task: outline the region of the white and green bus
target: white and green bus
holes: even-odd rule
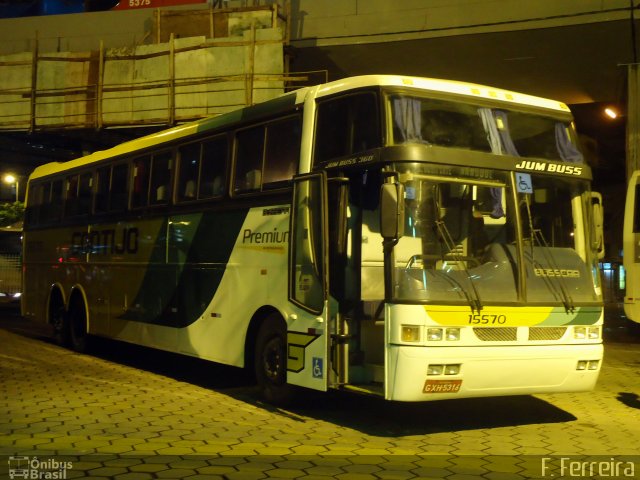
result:
[[[640,171],[636,170],[632,174],[627,187],[623,228],[623,262],[625,281],[624,312],[629,322],[629,330],[634,333],[640,333]]]
[[[598,234],[590,189],[591,171],[578,149],[570,111],[563,103],[472,84],[401,76],[360,76],[298,90],[259,105],[173,128],[65,163],[51,163],[35,169],[29,180],[24,235],[23,315],[51,324],[57,337],[82,352],[91,336],[102,336],[255,370],[257,381],[269,402],[286,402],[300,386],[316,390],[343,389],[378,395],[389,400],[408,401],[588,390],[593,388],[601,368],[603,309],[597,264]]]

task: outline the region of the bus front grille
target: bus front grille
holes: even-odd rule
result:
[[[559,340],[564,335],[566,331],[566,327],[529,327],[529,333],[528,338],[530,341],[553,340]]]
[[[483,341],[517,341],[517,327],[474,327],[473,330],[477,338]]]

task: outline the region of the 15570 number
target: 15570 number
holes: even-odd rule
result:
[[[469,314],[468,319],[468,324],[481,325],[491,325],[496,324],[501,325],[507,323],[507,318],[505,315],[489,314]]]

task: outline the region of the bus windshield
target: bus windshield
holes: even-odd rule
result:
[[[511,173],[479,169],[460,169],[411,164],[400,168],[399,179],[405,189],[405,230],[394,249],[394,298],[400,301],[411,301],[465,303],[478,309],[487,304],[507,304],[521,301],[560,304],[571,310],[577,302],[597,302],[588,261],[594,256],[586,252],[588,229],[577,225],[584,225],[588,185],[583,181],[545,176],[528,176],[528,190],[515,185]]]
[[[392,95],[390,97],[394,144],[416,143],[474,150],[523,157],[529,157],[576,162],[582,162],[582,155],[576,146],[575,133],[569,121],[544,115],[501,108],[490,108],[479,105],[431,98],[402,95]]]

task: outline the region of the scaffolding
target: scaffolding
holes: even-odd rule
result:
[[[0,131],[39,131],[63,129],[124,127],[174,124],[220,114],[272,98],[295,86],[304,84],[310,78],[308,74],[289,75],[285,49],[289,41],[288,13],[289,2],[229,9],[181,10],[156,10],[151,34],[155,43],[119,48],[105,48],[101,41],[99,51],[39,53],[37,37],[32,51],[0,56]]]

